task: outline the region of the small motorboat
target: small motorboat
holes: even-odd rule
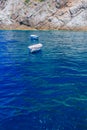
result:
[[[40,50],[41,50],[41,49],[43,45],[41,43],[37,43],[39,44],[36,44],[28,46],[29,49],[31,53],[36,52]]]
[[[30,35],[30,39],[33,40],[38,40],[39,38],[39,36],[35,35]]]

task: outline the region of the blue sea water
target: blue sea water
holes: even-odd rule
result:
[[[87,32],[81,32],[59,31],[0,31],[0,130],[87,130]],[[37,53],[31,54],[28,49],[28,46],[38,42],[42,43],[43,47],[41,51]],[[35,34],[39,36],[39,41],[31,41],[29,37],[31,34]]]

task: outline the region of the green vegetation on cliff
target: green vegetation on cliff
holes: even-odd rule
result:
[[[25,0],[25,3],[27,3],[31,0]]]

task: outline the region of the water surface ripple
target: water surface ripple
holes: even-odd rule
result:
[[[0,130],[87,130],[87,32],[81,32],[59,31],[0,31]],[[43,44],[42,51],[34,54],[30,53],[27,46],[39,42]],[[40,36],[39,41],[30,41],[29,35],[36,34]]]

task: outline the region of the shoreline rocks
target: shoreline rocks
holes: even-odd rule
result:
[[[43,30],[62,30],[60,29],[67,30],[87,30],[87,1],[85,0],[72,0],[74,1],[68,0],[47,0],[41,2],[38,0],[37,1],[31,0],[30,1],[29,3],[25,4],[24,0],[14,0],[16,1],[10,0],[4,0],[4,4],[2,1],[2,9],[0,5],[0,29],[20,30],[30,30],[34,29]],[[56,7],[57,3],[59,6]]]

